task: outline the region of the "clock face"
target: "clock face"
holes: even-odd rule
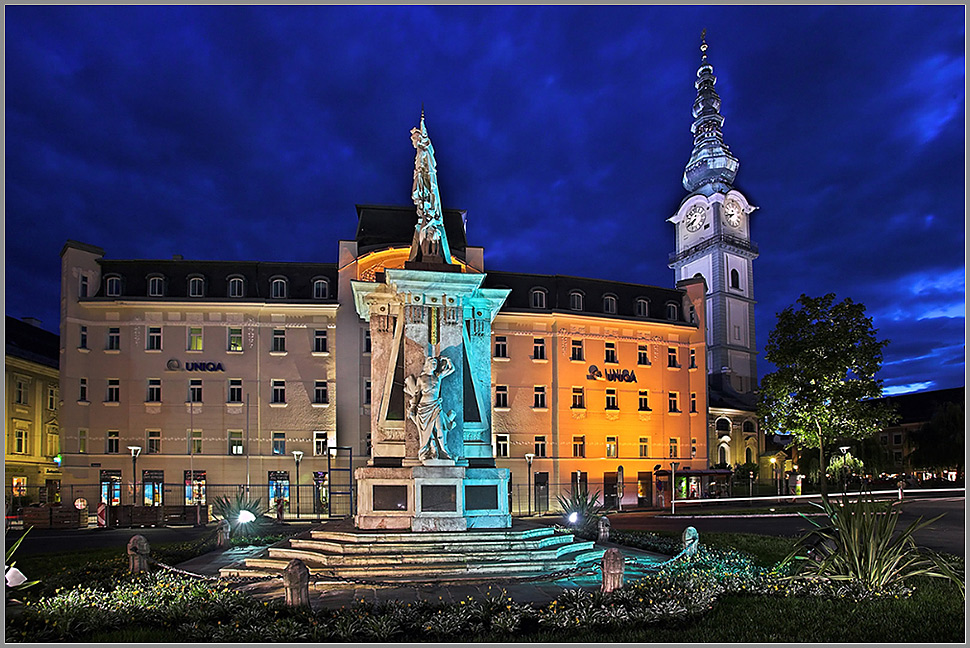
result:
[[[741,214],[742,210],[739,204],[732,200],[724,202],[723,209],[727,223],[733,227],[738,227],[741,222]]]
[[[696,205],[687,212],[684,220],[688,231],[693,232],[698,230],[703,225],[706,218],[706,209],[700,205]]]

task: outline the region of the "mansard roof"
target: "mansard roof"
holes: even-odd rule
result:
[[[5,316],[5,351],[6,355],[33,362],[56,369],[59,365],[59,335],[47,331],[29,323],[10,316]]]
[[[358,255],[389,248],[410,248],[418,218],[415,206],[356,205],[358,216],[358,224],[355,237]],[[442,209],[446,235],[453,255],[464,261],[467,244],[465,225],[466,210]]]

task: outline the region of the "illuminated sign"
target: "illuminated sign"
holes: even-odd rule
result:
[[[596,365],[589,365],[587,379],[590,380],[605,380],[611,382],[631,382],[636,383],[637,379],[634,370],[622,369],[606,369],[605,372],[600,370]]]

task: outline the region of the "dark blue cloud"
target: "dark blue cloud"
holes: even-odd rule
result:
[[[964,8],[955,6],[503,7],[10,6],[6,12],[6,301],[8,315],[39,317],[56,329],[59,286],[58,251],[68,237],[102,246],[110,257],[332,261],[337,240],[354,236],[354,203],[408,203],[414,153],[408,137],[423,104],[437,154],[443,202],[468,211],[468,241],[485,247],[488,268],[569,274],[669,286],[672,231],[667,221],[685,195],[680,180],[692,146],[690,127],[700,28],[706,27],[725,118],[724,137],[741,162],[737,183],[756,206],[752,234],[762,253],[755,266],[758,342],[762,347],[779,311],[804,294],[834,293],[866,304],[881,335],[891,339],[882,376],[890,388],[964,384],[964,181],[965,103]]]

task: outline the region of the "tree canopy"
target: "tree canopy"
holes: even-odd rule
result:
[[[761,383],[759,409],[765,432],[793,436],[793,441],[802,448],[819,448],[819,466],[825,466],[826,448],[841,439],[863,439],[885,426],[892,418],[890,407],[871,401],[882,395],[882,381],[875,376],[881,367],[883,349],[889,341],[878,340],[870,318],[865,315],[865,306],[847,299],[837,303],[832,293],[816,298],[801,295],[796,304],[780,311],[775,329],[770,334],[763,356],[778,369],[765,376]],[[821,493],[826,494],[825,471],[820,472]]]

